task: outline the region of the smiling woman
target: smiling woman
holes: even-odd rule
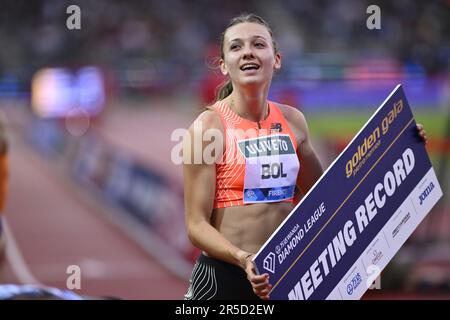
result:
[[[310,143],[307,125],[304,116],[295,108],[270,101],[267,98],[274,71],[281,69],[281,56],[269,25],[259,16],[250,14],[239,16],[231,20],[221,37],[220,71],[229,80],[220,88],[215,105],[210,106],[196,119],[188,131],[183,148],[184,159],[185,213],[188,234],[192,243],[203,251],[194,268],[185,299],[268,299],[271,287],[268,274],[256,275],[251,259],[293,208],[300,195],[306,193],[322,173],[322,167]],[[202,148],[194,148],[191,137],[203,137],[210,129],[216,129],[223,137],[223,149],[215,155],[215,162],[196,163],[191,159],[200,159],[208,146],[208,139],[203,139]]]

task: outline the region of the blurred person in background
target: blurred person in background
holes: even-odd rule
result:
[[[216,103],[200,114],[189,129],[183,148],[184,164],[185,218],[188,235],[193,244],[203,251],[198,258],[193,270],[185,299],[242,299],[246,300],[269,299],[271,287],[268,273],[257,275],[252,260],[254,255],[293,209],[302,195],[306,194],[323,173],[322,165],[311,143],[307,122],[303,114],[294,107],[267,100],[273,73],[281,68],[281,55],[274,40],[270,26],[260,17],[254,14],[244,14],[232,19],[222,35],[220,67],[222,74],[230,78],[219,91]],[[192,137],[197,136],[205,137],[206,130],[215,129],[223,138],[223,149],[216,153],[213,164],[203,158],[209,144],[202,140],[202,146],[194,146]],[[425,130],[418,124],[419,135],[426,141]],[[194,159],[202,159],[200,163],[195,163]]]
[[[8,146],[4,122],[0,120],[0,283],[2,280],[2,271],[6,258],[5,252],[6,248],[3,221],[2,216],[4,212],[6,198],[8,179],[8,158],[7,156]]]

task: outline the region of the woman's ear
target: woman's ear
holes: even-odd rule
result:
[[[225,64],[223,59],[219,59],[221,60],[219,61],[221,73],[225,76],[229,73],[228,72]]]
[[[281,57],[282,59],[281,53],[276,53],[275,56],[275,60],[274,69],[276,70],[280,70],[281,68]]]

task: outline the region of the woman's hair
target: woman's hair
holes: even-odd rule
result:
[[[224,40],[226,31],[231,27],[238,24],[248,22],[253,23],[257,23],[264,26],[268,31],[272,39],[273,48],[275,53],[279,53],[278,46],[273,37],[273,33],[271,28],[269,24],[265,20],[259,16],[255,14],[249,14],[245,13],[231,19],[230,23],[228,24],[226,28],[221,35],[220,40],[220,50],[221,58],[224,59]],[[233,90],[233,86],[232,85],[231,80],[228,80],[222,84],[218,87],[216,97],[216,101],[222,100],[231,94]]]

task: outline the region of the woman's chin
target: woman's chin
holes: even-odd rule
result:
[[[239,84],[245,87],[252,86],[259,86],[263,85],[266,81],[265,80],[260,78],[261,77],[253,76],[249,76],[242,79],[240,79]]]

